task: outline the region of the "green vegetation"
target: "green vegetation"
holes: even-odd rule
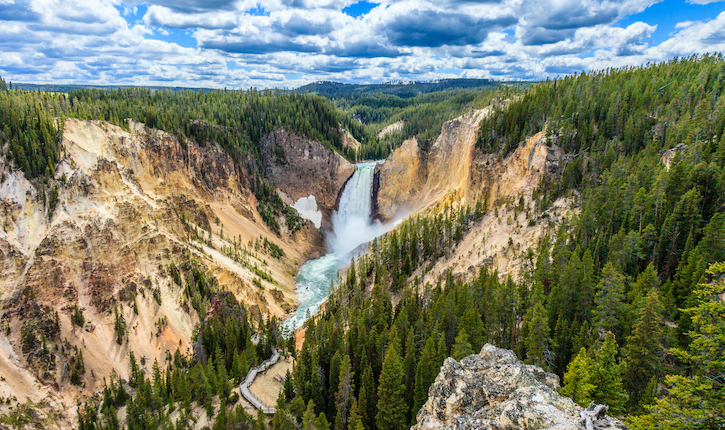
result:
[[[496,100],[495,112],[482,123],[478,149],[502,157],[542,129],[550,145],[558,145],[571,155],[559,173],[545,175],[533,196],[538,214],[563,195],[580,204],[578,213],[521,256],[524,264],[517,280],[482,267],[467,281],[446,272],[435,285],[422,285],[419,275],[450,253],[490,209],[479,202],[471,207],[445,207],[440,213],[413,217],[369,245],[367,253],[353,262],[321,313],[307,322],[305,338],[270,425],[274,429],[386,430],[408,428],[424,401],[445,357],[460,358],[488,343],[514,350],[519,357],[563,376],[563,392],[582,405],[591,400],[607,403],[636,428],[716,428],[725,424],[724,352],[725,306],[722,302],[725,249],[725,62],[720,55],[673,60],[667,63],[575,76],[532,86],[487,92],[450,101],[450,113],[483,100]],[[239,406],[231,410],[230,381],[238,382],[250,365],[270,355],[272,346],[288,344],[273,321],[256,321],[232,294],[220,290],[214,278],[190,258],[168,269],[174,282],[184,288],[184,304],[203,316],[195,333],[194,356],[186,357],[177,352],[165,370],[156,364],[149,379],[132,357],[129,386],[111,378],[100,415],[90,404],[81,416],[83,429],[118,428],[115,410],[125,404],[128,429],[185,427],[192,401],[213,415],[212,398],[222,401],[213,428],[266,428],[263,418],[251,418]],[[147,110],[145,119],[189,138],[222,141],[227,134],[219,119],[212,120],[201,103],[210,93],[179,93],[160,94],[160,100],[199,101],[177,117]],[[334,100],[344,109],[369,116],[370,121],[393,121],[405,112],[435,110],[437,92],[396,107],[396,96],[368,94]],[[254,119],[285,111],[285,103],[304,101],[314,108],[332,109],[320,97],[217,92],[220,100],[257,102]],[[102,91],[79,92],[79,112],[102,118],[126,118],[127,104],[107,111],[90,108],[112,105]],[[250,150],[268,128],[260,121],[258,127],[221,144],[231,152]],[[267,183],[255,183],[260,201],[273,217],[284,215]],[[22,344],[37,349],[44,339],[35,328],[24,328]],[[141,100],[150,108],[158,95],[139,90],[122,90]],[[422,136],[443,118],[432,112],[415,133]],[[245,262],[250,252],[236,244],[223,252]],[[390,149],[368,142],[363,154],[377,157]],[[258,240],[253,246],[280,259],[278,250]],[[321,120],[308,130],[311,137],[332,123]],[[253,324],[262,335],[256,347],[250,339]],[[183,411],[174,424],[168,416],[175,407]],[[194,115],[207,122],[183,122]],[[17,92],[30,100],[42,96]],[[336,148],[334,135],[325,142]]]
[[[71,320],[71,322],[74,326],[83,327],[85,323],[85,318],[82,309],[76,305],[74,305],[72,309]]]
[[[5,154],[6,160],[12,160],[16,167],[22,170],[28,178],[43,176],[47,178],[52,176],[61,154],[61,147],[60,143],[63,128],[62,97],[56,94],[40,93],[31,93],[14,90],[0,92],[0,140],[4,143],[9,140],[9,147]]]
[[[145,358],[138,359],[130,353],[130,377],[127,382],[112,376],[104,389],[102,399],[90,400],[82,409],[79,427],[86,430],[119,429],[118,409],[125,406],[127,411],[125,429],[188,428],[192,423],[191,409],[195,405],[204,408],[214,423],[212,428],[219,429],[233,428],[264,429],[264,419],[254,418],[248,415],[241,405],[233,406],[240,400],[237,393],[232,394],[232,387],[243,380],[250,368],[271,355],[273,346],[285,347],[286,341],[278,332],[275,320],[256,320],[230,292],[221,290],[214,276],[187,254],[181,264],[169,266],[169,273],[185,287],[183,299],[201,315],[207,315],[196,325],[192,356],[185,356],[177,350],[173,355],[168,353],[165,369],[155,360],[149,374],[143,369]],[[70,364],[82,374],[82,355]],[[252,343],[251,338],[255,324],[260,340],[256,346]],[[220,410],[215,413],[212,403],[215,399],[221,402]],[[170,418],[171,413],[177,409],[181,412],[175,420]],[[157,329],[166,324],[163,319],[157,322]],[[103,407],[98,414],[99,403]]]
[[[707,279],[695,289],[693,304],[684,311],[691,316],[694,328],[687,334],[690,341],[688,348],[677,348],[672,351],[686,367],[686,373],[669,375],[664,379],[668,389],[667,394],[647,407],[648,414],[632,418],[630,425],[636,429],[711,429],[724,427],[725,423],[725,305],[722,298],[725,293],[725,263],[720,262],[712,265],[707,271]]]
[[[720,96],[723,83],[723,57],[719,55],[684,58],[638,68],[610,69],[601,72],[568,77],[561,80],[547,81],[533,86],[521,97],[509,102],[502,102],[496,105],[495,113],[482,122],[478,146],[493,153],[503,146],[504,153],[511,152],[520,141],[546,128],[548,136],[554,136],[565,151],[572,153],[586,152],[591,160],[594,171],[599,174],[610,167],[612,160],[620,156],[634,155],[645,149],[671,148],[678,143],[701,143],[709,154],[717,152],[717,141],[722,135],[725,124],[725,103]]]
[[[304,220],[295,209],[284,203],[274,187],[264,182],[259,182],[255,188],[255,195],[258,201],[258,209],[261,216],[265,223],[271,227],[276,233],[280,233],[280,227],[276,217],[285,216],[287,230],[292,234],[300,230],[304,224]]]
[[[457,89],[481,89],[489,87],[495,87],[497,82],[486,79],[441,79],[439,80],[424,82],[409,82],[393,81],[382,84],[347,84],[327,81],[317,82],[300,87],[297,92],[308,93],[315,93],[329,97],[347,97],[355,95],[374,94],[387,94],[394,95],[400,98],[409,98],[428,93]]]
[[[529,136],[546,127],[548,140],[575,155],[558,175],[545,175],[535,194],[537,210],[544,210],[557,198],[565,195],[580,202],[581,212],[523,256],[525,265],[519,279],[501,278],[483,267],[471,282],[456,281],[449,272],[437,286],[423,285],[412,273],[447,255],[486,210],[480,204],[474,208],[446,209],[439,214],[409,219],[395,230],[372,242],[367,253],[353,263],[323,312],[307,324],[305,341],[295,369],[295,395],[317,406],[315,412],[334,417],[338,412],[330,397],[336,390],[326,382],[336,377],[336,361],[350,359],[355,382],[353,393],[366,429],[397,427],[376,420],[388,403],[380,404],[380,392],[366,388],[380,386],[387,356],[398,349],[402,367],[394,366],[397,384],[405,386],[406,425],[412,423],[444,358],[468,347],[477,352],[485,342],[512,349],[520,356],[564,377],[564,392],[583,404],[590,400],[607,403],[614,414],[628,414],[642,428],[656,428],[660,416],[673,428],[711,428],[722,423],[722,332],[725,328],[719,287],[697,287],[715,275],[706,271],[712,263],[725,260],[725,97],[725,63],[720,56],[705,56],[635,69],[613,70],[535,85],[522,96],[499,106],[493,116],[482,124],[479,149],[504,156]],[[683,142],[667,167],[661,160],[664,150]],[[656,389],[659,383],[671,388],[664,396]]]
[[[430,93],[424,93],[409,97],[381,92],[373,92],[327,95],[335,102],[336,106],[368,126],[370,130],[376,134],[387,126],[400,121],[403,126],[397,131],[391,132],[375,144],[364,146],[360,152],[359,159],[379,159],[384,158],[405,140],[414,136],[418,138],[422,148],[427,151],[440,133],[443,123],[459,116],[473,108],[480,109],[490,104],[493,100],[512,97],[520,92],[524,85],[500,86],[490,84],[483,87],[462,89],[446,89]]]
[[[176,135],[183,146],[188,139],[202,146],[215,141],[237,161],[242,161],[247,154],[258,157],[261,138],[279,128],[284,128],[315,140],[351,159],[356,155],[344,148],[341,142],[340,126],[352,133],[354,137],[365,145],[375,144],[376,138],[368,133],[363,126],[337,110],[323,97],[276,91],[192,91],[156,91],[144,88],[125,88],[114,90],[88,89],[73,90],[67,93],[46,93],[18,90],[0,92],[0,129],[11,144],[8,156],[28,177],[51,176],[61,154],[60,140],[63,128],[62,117],[101,120],[127,128],[126,118],[130,118]]]

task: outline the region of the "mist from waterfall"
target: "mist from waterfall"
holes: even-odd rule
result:
[[[372,240],[388,231],[392,226],[371,220],[374,169],[378,161],[355,164],[355,172],[346,185],[340,199],[337,211],[332,214],[332,231],[327,239],[328,254],[318,259],[309,261],[302,266],[296,280],[298,300],[300,305],[294,315],[283,322],[282,327],[291,331],[301,326],[307,318],[315,314],[327,298],[336,279],[338,270],[350,262],[359,246]]]

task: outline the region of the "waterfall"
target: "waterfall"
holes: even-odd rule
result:
[[[332,213],[332,226],[333,230],[327,239],[328,254],[318,259],[309,261],[302,266],[296,280],[298,300],[300,305],[294,315],[282,323],[283,329],[294,330],[302,325],[306,319],[316,313],[322,303],[326,300],[339,269],[348,264],[359,246],[386,232],[390,228],[378,222],[372,222],[371,216],[372,206],[372,191],[374,172],[377,161],[356,164],[354,173],[345,186],[339,202],[338,210]]]
[[[328,248],[342,260],[349,260],[350,254],[359,246],[370,241],[384,232],[381,223],[371,223],[372,199],[372,191],[374,172],[376,162],[357,163],[355,172],[346,185],[340,200],[337,211],[332,214],[333,233],[328,239]]]

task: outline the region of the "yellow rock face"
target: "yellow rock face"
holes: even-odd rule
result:
[[[394,219],[398,211],[414,207],[417,203],[426,181],[427,172],[425,168],[425,163],[416,138],[407,140],[389,156],[385,163],[377,166],[380,186],[377,193],[378,214],[384,221]]]
[[[449,205],[474,205],[479,201],[490,211],[471,229],[448,257],[438,261],[424,272],[422,268],[411,276],[433,284],[450,269],[456,277],[473,277],[483,265],[496,270],[502,275],[517,273],[522,263],[519,258],[529,246],[535,246],[541,238],[574,212],[572,200],[560,199],[549,208],[545,217],[540,219],[534,212],[533,191],[538,185],[542,176],[558,171],[565,155],[555,144],[548,145],[542,133],[537,133],[505,157],[501,153],[485,154],[475,147],[479,125],[489,110],[472,111],[443,125],[440,136],[427,154],[420,151],[415,139],[408,140],[379,167],[376,201],[380,218],[387,221],[412,213],[435,213]],[[526,210],[513,209],[522,201]]]
[[[398,214],[414,212],[435,204],[455,190],[464,189],[469,175],[473,150],[477,137],[477,133],[481,119],[488,113],[488,108],[477,111],[471,111],[467,114],[444,124],[440,135],[427,154],[421,152],[415,139],[408,140],[400,147],[394,151],[380,168],[378,193],[376,201],[380,217],[384,220],[391,220]]]
[[[55,172],[59,200],[52,210],[46,204],[50,186],[43,190],[39,181],[28,182],[21,172],[10,171],[0,158],[0,171],[5,179],[0,185],[0,312],[3,334],[0,338],[0,396],[41,402],[65,417],[57,423],[62,428],[73,427],[77,397],[99,390],[112,373],[128,379],[129,353],[133,351],[137,359],[144,357],[149,369],[155,359],[164,364],[167,352],[187,351],[199,316],[183,302],[183,289],[172,282],[166,267],[181,260],[182,253],[191,253],[228,289],[254,312],[282,318],[295,307],[295,271],[300,264],[323,251],[322,234],[310,223],[294,235],[272,233],[258,214],[245,163],[235,163],[223,150],[211,144],[201,148],[189,141],[182,145],[175,137],[132,121],[128,131],[102,122],[67,119],[62,143],[66,154]],[[58,312],[61,338],[83,353],[86,369],[83,388],[70,384],[61,367],[42,369],[20,350],[20,337],[24,323],[35,318],[28,310],[30,305]],[[325,165],[327,180],[313,177],[288,189],[307,195],[314,194],[332,208],[338,194],[354,167],[317,143],[284,134],[289,138],[280,142],[290,164],[298,167],[293,175]],[[117,306],[128,327],[127,340],[118,346],[114,334],[113,306]],[[279,246],[286,256],[276,260],[248,243],[263,238]],[[237,241],[250,250],[247,266],[234,260],[223,251]],[[71,325],[71,306],[82,308],[86,322],[82,328]],[[250,267],[256,265],[268,273],[274,282],[259,278]],[[152,297],[153,290],[160,292],[161,305]],[[0,413],[7,412],[9,405],[2,403]],[[192,239],[198,230],[204,241]],[[286,147],[292,140],[300,145]],[[133,312],[133,296],[138,312]]]

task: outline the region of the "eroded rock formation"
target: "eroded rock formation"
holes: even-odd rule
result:
[[[558,394],[559,380],[557,376],[538,367],[522,363],[512,351],[486,344],[479,354],[469,356],[458,362],[450,357],[445,361],[438,376],[429,389],[429,399],[417,414],[417,423],[410,430],[484,430],[523,429],[574,430],[587,429],[587,419],[592,428],[604,430],[627,429],[621,422],[604,414],[606,408],[592,408],[584,410],[568,398]]]
[[[0,337],[0,397],[17,399],[0,407],[0,414],[28,399],[48,406],[62,417],[59,426],[73,427],[78,398],[100,390],[111,374],[128,379],[130,352],[151,362],[164,363],[168,353],[188,351],[198,316],[170,275],[169,265],[179,263],[190,254],[254,313],[283,317],[295,307],[295,269],[307,259],[323,252],[322,233],[310,223],[294,234],[271,232],[257,211],[257,202],[251,188],[256,170],[252,157],[236,162],[213,142],[202,147],[190,142],[180,142],[177,137],[130,121],[128,131],[103,122],[67,119],[63,136],[64,155],[47,187],[38,180],[28,181],[20,171],[10,169],[0,156],[0,323],[3,333]],[[289,191],[306,196],[312,193],[331,208],[353,167],[349,163],[320,144],[280,132],[266,140],[279,148],[286,163],[283,172],[271,171]],[[22,333],[30,331],[83,354],[86,367],[79,384],[71,384],[60,355],[52,360],[36,353],[40,344],[21,340]],[[127,325],[122,343],[117,342],[114,325],[116,309]],[[285,251],[283,257],[276,257],[257,244],[264,239]],[[70,321],[76,305],[84,314],[84,323],[79,327]],[[235,246],[245,248],[244,260],[226,251]],[[37,321],[48,321],[54,333],[45,333]]]
[[[265,176],[271,180],[283,193],[291,199],[292,204],[302,198],[314,195],[317,204],[323,215],[323,224],[329,223],[329,217],[346,182],[354,172],[354,165],[335,152],[331,152],[321,144],[306,138],[282,130],[278,130],[262,140],[262,160],[265,170]]]

